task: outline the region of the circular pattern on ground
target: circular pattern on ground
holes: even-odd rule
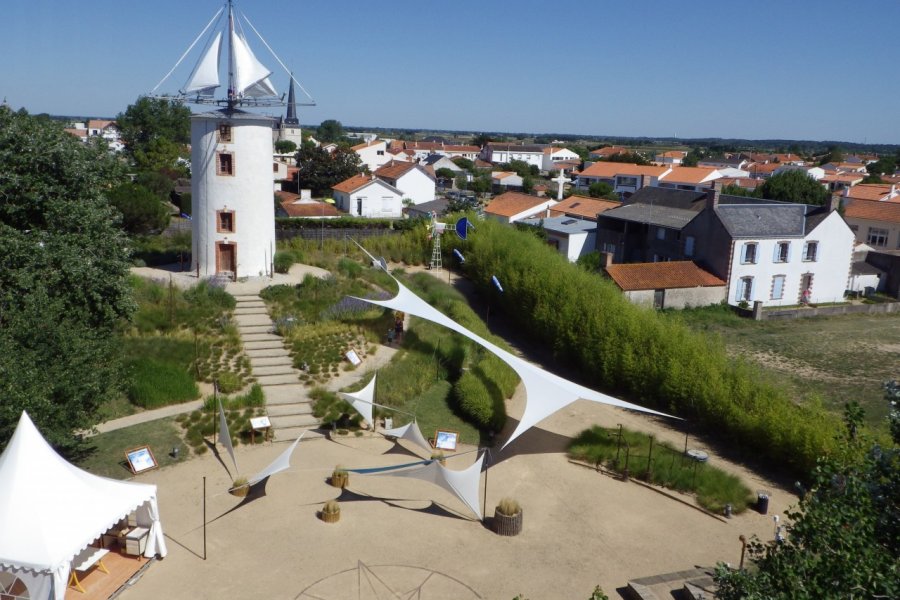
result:
[[[324,578],[311,585],[294,598],[297,600],[373,600],[385,598],[391,598],[425,600],[443,598],[453,598],[457,600],[481,600],[482,596],[462,581],[440,572],[425,568],[407,565],[367,565],[360,561],[356,567],[339,572]]]

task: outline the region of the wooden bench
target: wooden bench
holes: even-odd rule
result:
[[[73,558],[69,584],[84,594],[85,590],[79,581],[76,572],[85,572],[95,565],[102,571],[108,574],[109,572],[101,559],[109,552],[107,549],[88,546]]]

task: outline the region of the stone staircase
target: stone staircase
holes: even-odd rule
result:
[[[267,411],[277,441],[291,441],[304,431],[317,427],[319,422],[312,414],[312,406],[305,387],[299,380],[300,372],[293,367],[293,361],[280,336],[274,334],[274,325],[261,298],[255,294],[234,295],[237,303],[234,313],[234,319],[242,339],[244,350],[250,361],[253,374],[264,391]]]

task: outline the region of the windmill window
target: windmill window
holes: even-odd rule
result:
[[[228,143],[232,142],[232,129],[230,125],[225,124],[221,124],[218,128],[218,141],[224,143]]]
[[[235,226],[234,211],[224,211],[217,211],[217,232],[222,233],[235,233]]]
[[[217,175],[232,176],[234,175],[234,157],[232,153],[224,152],[217,153]]]

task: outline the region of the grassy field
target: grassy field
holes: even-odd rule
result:
[[[94,474],[117,479],[126,479],[132,476],[125,459],[125,452],[138,446],[148,445],[160,467],[166,466],[180,461],[189,455],[189,450],[182,440],[180,428],[173,417],[144,423],[94,436],[91,440],[96,450],[88,457],[78,462],[78,466]],[[179,447],[179,459],[174,459],[170,454],[173,447]]]
[[[887,403],[884,399],[882,385],[885,380],[900,376],[900,315],[846,315],[805,319],[775,320],[756,322],[738,317],[725,308],[711,307],[668,314],[683,321],[691,327],[720,337],[730,355],[743,357],[763,371],[764,376],[785,387],[798,402],[822,402],[825,407],[840,412],[847,401],[856,400],[865,408],[867,423],[879,430],[886,430]]]

